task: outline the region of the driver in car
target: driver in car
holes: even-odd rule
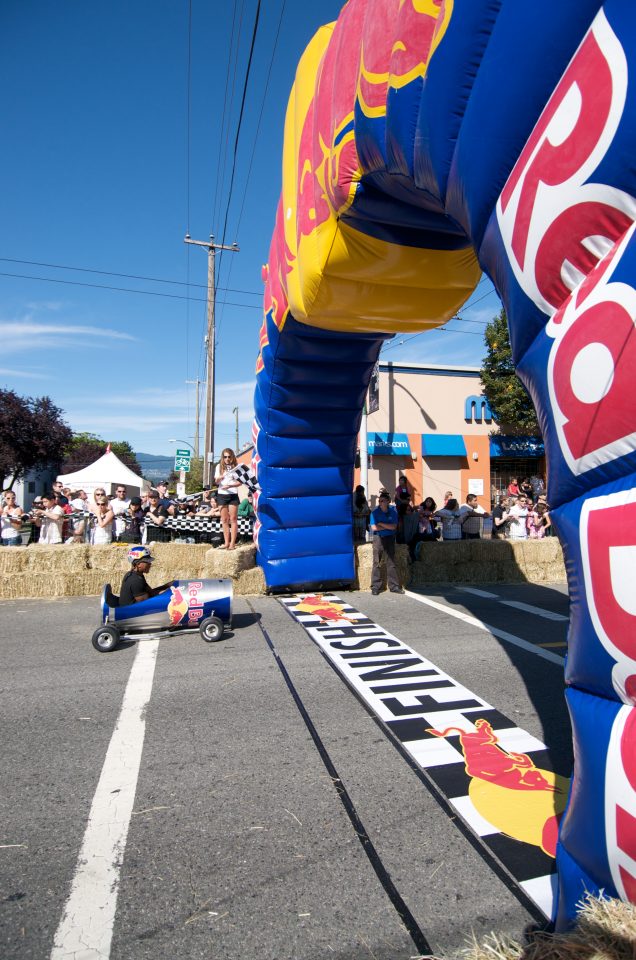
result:
[[[124,606],[136,603],[157,595],[170,587],[173,582],[172,580],[167,583],[157,587],[150,587],[145,578],[145,574],[149,571],[153,559],[148,548],[144,546],[134,546],[128,552],[128,559],[132,566],[131,570],[126,573],[122,582],[119,599],[119,605]]]

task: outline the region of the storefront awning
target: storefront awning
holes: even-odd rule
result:
[[[439,434],[426,434],[422,436],[422,455],[427,457],[438,456],[466,457],[467,453],[463,435]]]
[[[543,440],[539,437],[494,436],[490,438],[490,458],[520,459],[537,458],[543,457],[545,452]]]
[[[411,450],[407,434],[399,433],[369,433],[367,442],[368,444],[368,453],[375,456],[384,455],[411,456]]]

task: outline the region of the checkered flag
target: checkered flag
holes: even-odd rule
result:
[[[231,476],[239,481],[243,484],[248,487],[249,491],[254,494],[259,490],[259,485],[255,473],[246,465],[238,465],[232,472]]]

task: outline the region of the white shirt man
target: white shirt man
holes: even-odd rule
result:
[[[42,499],[43,509],[36,512],[35,517],[35,523],[40,529],[39,544],[53,544],[62,544],[62,531],[65,514],[63,508],[55,503],[55,498],[43,494]]]
[[[123,519],[123,515],[128,509],[130,505],[130,501],[127,496],[125,485],[118,484],[115,493],[115,497],[111,500],[109,505],[114,515],[112,529],[113,539],[117,539],[125,530],[125,523]]]
[[[527,539],[528,535],[527,525],[528,511],[528,502],[526,496],[520,496],[510,509],[509,514],[510,521],[509,528],[509,535],[510,539],[521,540]]]
[[[462,539],[479,539],[481,535],[481,525],[484,518],[490,516],[485,509],[478,504],[477,496],[473,494],[467,494],[466,501],[459,509],[459,520],[462,525]]]

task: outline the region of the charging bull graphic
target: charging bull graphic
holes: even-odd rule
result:
[[[258,558],[270,588],[353,580],[351,493],[359,423],[368,383],[383,341],[398,332],[420,332],[445,322],[463,304],[485,270],[506,306],[515,368],[535,401],[548,459],[550,513],[563,545],[572,600],[566,696],[572,719],[576,766],[556,849],[560,888],[557,924],[569,923],[585,890],[636,900],[636,788],[629,760],[636,752],[632,714],[636,692],[633,585],[636,581],[636,404],[632,387],[636,365],[636,80],[636,5],[619,0],[562,0],[542,16],[543,7],[509,0],[349,0],[337,21],[319,29],[299,63],[285,124],[282,191],[265,277],[265,313],[257,365],[255,455],[259,481]],[[563,787],[539,771],[550,787],[536,792],[545,802],[563,799]],[[524,787],[537,775],[529,768],[514,789],[516,805],[535,792]]]
[[[300,604],[295,608],[297,613],[308,613],[318,617],[321,624],[325,624],[333,622],[345,621],[349,623],[356,623],[355,618],[345,616],[343,612],[344,608],[343,604],[328,601],[323,598],[323,594],[317,594],[305,596]]]
[[[179,625],[187,616],[189,608],[187,599],[183,595],[179,588],[171,586],[171,597],[168,602],[166,610],[170,625],[175,626]]]
[[[569,784],[566,779],[550,771],[539,769],[528,755],[505,751],[501,746],[489,722],[484,719],[476,719],[474,732],[469,732],[457,727],[426,731],[437,737],[459,736],[460,744],[466,762],[465,769],[471,780],[468,794],[475,808],[481,816],[503,833],[515,839],[538,846],[548,855],[555,857],[559,821],[565,807]]]

